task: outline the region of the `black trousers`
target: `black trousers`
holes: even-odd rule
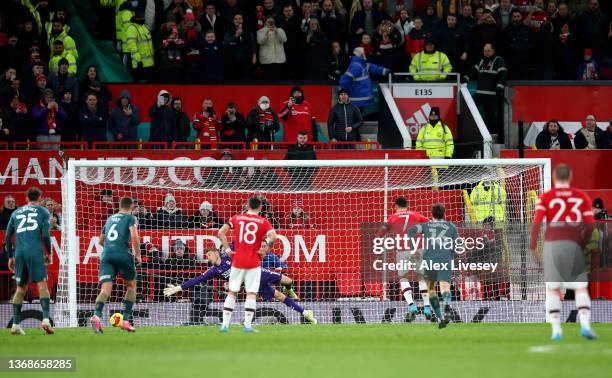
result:
[[[485,95],[477,94],[475,97],[475,101],[479,109],[485,123],[490,133],[498,135],[497,139],[498,143],[503,143],[504,137],[503,127],[502,98],[495,95]]]

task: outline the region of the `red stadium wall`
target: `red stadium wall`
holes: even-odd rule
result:
[[[239,112],[246,116],[251,109],[257,104],[257,100],[264,95],[270,98],[272,108],[278,112],[283,102],[288,100],[292,85],[267,85],[263,87],[259,85],[187,85],[135,84],[108,84],[113,99],[117,99],[121,91],[126,89],[130,92],[134,104],[140,108],[142,122],[149,122],[148,110],[155,103],[160,90],[164,89],[170,92],[173,97],[181,97],[183,101],[183,109],[191,119],[195,112],[201,110],[201,104],[206,97],[212,99],[215,111],[222,115],[228,102],[234,102]],[[311,103],[317,122],[326,122],[332,103],[332,85],[303,85],[305,100]]]

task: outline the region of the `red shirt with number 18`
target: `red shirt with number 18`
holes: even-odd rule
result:
[[[268,220],[258,215],[246,213],[235,215],[227,222],[233,230],[233,236],[232,240],[234,243],[235,253],[232,259],[232,266],[236,268],[245,269],[258,268],[261,264],[261,257],[258,252],[261,248],[262,243],[265,239],[267,234],[273,227]]]
[[[535,250],[539,234],[541,224],[545,219],[547,225],[545,236],[545,241],[555,241],[566,240],[573,241],[581,245],[584,241],[590,237],[590,227],[594,221],[590,198],[585,192],[571,187],[555,187],[549,191],[540,195],[536,204],[534,219],[530,244],[531,249]],[[584,226],[588,226],[586,230]]]

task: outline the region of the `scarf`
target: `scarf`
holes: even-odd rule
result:
[[[56,109],[48,109],[47,116],[47,120],[46,118],[48,128],[49,130],[54,129],[57,127],[55,120],[55,116],[57,111]],[[46,107],[46,105],[41,99],[40,106],[45,107]]]

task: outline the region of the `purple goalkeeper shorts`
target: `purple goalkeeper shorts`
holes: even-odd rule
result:
[[[270,300],[274,298],[275,288],[273,285],[279,284],[283,274],[274,272],[262,268],[260,282],[260,290],[259,292],[263,299]]]

